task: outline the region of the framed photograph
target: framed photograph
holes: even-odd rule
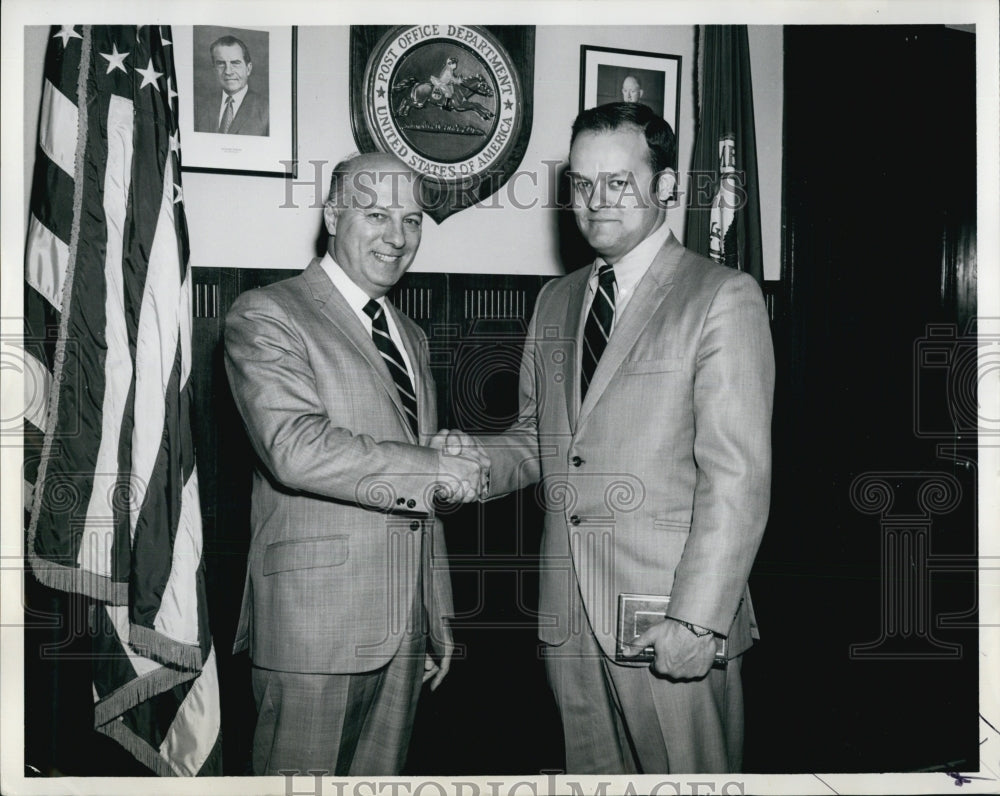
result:
[[[681,56],[657,53],[581,45],[580,82],[580,110],[615,101],[641,102],[649,106],[669,123],[676,133],[679,113],[681,70]]]
[[[296,30],[294,26],[272,27],[244,27],[209,25],[173,26],[173,42],[180,108],[182,170],[240,173],[284,177],[296,175]]]

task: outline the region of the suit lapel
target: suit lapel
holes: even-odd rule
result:
[[[309,285],[314,297],[320,304],[321,311],[354,346],[378,377],[409,433],[409,426],[397,388],[388,367],[367,331],[344,297],[334,286],[320,264],[320,259],[314,259],[303,275]],[[413,363],[413,357],[408,346],[407,351]]]
[[[672,286],[676,270],[685,251],[671,233],[636,287],[623,314],[617,321],[610,338],[597,366],[586,396],[581,406],[577,426],[584,421],[609,384],[626,357],[633,348],[658,306],[664,301]],[[578,339],[582,341],[582,330]]]
[[[251,93],[248,91],[234,116],[233,121],[229,129],[229,134],[237,134],[242,130],[244,121],[248,116],[250,112],[250,107],[252,103]]]
[[[566,317],[561,327],[568,339],[572,339],[578,341],[567,369],[571,376],[563,379],[565,391],[567,414],[570,429],[575,429],[578,419],[580,402],[579,397],[579,382],[580,358],[579,354],[583,331],[581,324],[581,319],[590,270],[589,267],[586,271],[588,277],[579,280],[572,286],[570,294],[566,303]]]

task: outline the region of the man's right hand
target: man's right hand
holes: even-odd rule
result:
[[[440,451],[443,459],[462,458],[472,459],[480,465],[479,479],[473,482],[476,495],[463,501],[486,499],[489,493],[490,459],[485,449],[475,438],[463,431],[442,429],[429,442],[430,447]]]
[[[442,452],[439,458],[438,485],[438,496],[445,501],[468,503],[479,499],[481,495],[481,488],[484,481],[483,468],[481,461],[466,455],[453,455]]]

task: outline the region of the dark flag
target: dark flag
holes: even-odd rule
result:
[[[169,28],[153,26],[54,26],[48,46],[25,261],[25,326],[26,382],[31,388],[25,425],[25,506],[30,510],[26,551],[34,576],[44,585],[88,598],[94,674],[95,725],[158,775],[221,774],[219,695],[215,655],[208,624],[198,484],[191,428],[191,279],[181,180],[176,86]]]
[[[685,245],[726,265],[750,273],[761,283],[763,279],[758,175],[749,51],[746,26],[741,25],[699,26],[698,51],[698,105],[691,185],[695,200],[688,206]],[[710,195],[711,207],[706,205]]]

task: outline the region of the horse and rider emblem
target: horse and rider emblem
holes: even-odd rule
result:
[[[455,25],[423,25],[392,28],[383,34],[372,50],[366,62],[363,95],[364,129],[359,136],[358,112],[355,116],[355,135],[362,150],[370,140],[374,148],[395,153],[403,162],[430,178],[423,182],[442,199],[426,211],[438,221],[497,190],[510,177],[523,155],[530,126],[530,105],[526,105],[521,79],[523,67],[516,64],[500,41],[487,28]]]
[[[475,112],[483,122],[495,117],[495,110],[477,100],[477,96],[485,99],[495,97],[493,85],[481,74],[462,75],[458,70],[458,59],[449,56],[439,75],[432,74],[422,83],[419,78],[409,76],[396,82],[391,90],[402,95],[396,107],[396,115],[401,118],[409,115],[411,109],[423,110],[428,103],[448,111],[460,112]]]

